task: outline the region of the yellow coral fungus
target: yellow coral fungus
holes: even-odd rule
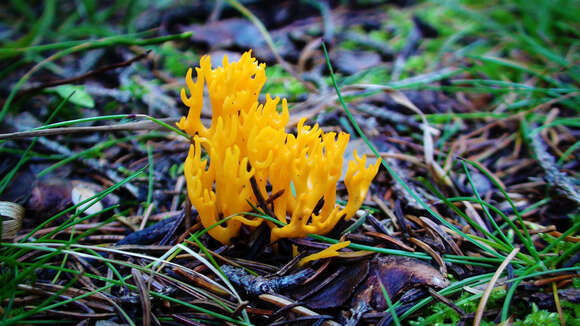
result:
[[[352,243],[349,241],[345,241],[343,242],[339,242],[330,246],[329,247],[314,254],[312,254],[303,258],[299,261],[298,266],[300,267],[311,261],[317,260],[325,258],[335,257],[339,255],[338,250],[348,247]]]
[[[345,183],[349,196],[348,204],[343,209],[335,205],[336,185],[340,177],[343,157],[349,138],[347,133],[325,133],[316,125],[312,127],[304,125],[304,119],[298,124],[296,136],[285,132],[289,117],[286,99],[282,99],[282,109],[278,110],[279,98],[272,99],[268,94],[264,104],[258,103],[258,96],[266,80],[264,64],[258,64],[249,51],[244,53],[239,61],[230,63],[225,56],[221,67],[212,70],[209,56],[204,56],[196,69],[197,79],[193,82],[191,69],[187,72],[186,82],[190,95],[182,88],[181,99],[189,108],[189,114],[176,125],[193,137],[194,142],[191,146],[185,164],[185,174],[189,198],[199,214],[202,223],[206,228],[231,215],[237,215],[208,231],[212,237],[225,244],[238,234],[242,224],[254,227],[262,224],[262,219],[237,214],[253,209],[248,202],[257,203],[257,198],[267,198],[272,194],[280,194],[272,200],[271,210],[275,217],[286,225],[282,228],[268,222],[272,229],[271,242],[282,238],[303,237],[310,233],[324,234],[330,231],[341,218],[350,219],[362,203],[372,180],[378,171],[379,161],[366,168],[366,157],[359,158],[355,152],[355,161],[350,161],[345,177]],[[212,114],[211,126],[207,127],[201,123],[200,117],[203,106],[204,85],[207,85]],[[202,158],[202,149],[210,158]],[[257,187],[251,187],[253,178]]]

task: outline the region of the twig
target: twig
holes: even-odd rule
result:
[[[118,63],[104,66],[95,70],[73,77],[49,82],[36,87],[31,88],[22,90],[15,96],[15,100],[20,98],[39,91],[46,88],[58,86],[60,85],[77,83],[81,81],[89,78],[103,73],[107,71],[122,67],[127,66],[146,57],[152,50],[147,50],[147,51],[136,56],[128,60]]]
[[[250,179],[251,186],[257,200],[257,204],[264,212],[266,214],[272,217],[274,217],[275,216],[268,206],[267,202],[264,198],[259,188],[256,180],[254,176],[253,175]]]
[[[271,204],[275,200],[284,194],[284,189],[282,189],[277,192],[272,194],[265,202],[267,204]]]
[[[430,287],[429,286],[428,291],[436,300],[437,300],[443,303],[448,306],[454,310],[460,315],[462,319],[466,317],[468,315],[465,311],[455,304],[453,302],[437,292]]]
[[[253,296],[257,296],[268,293],[271,294],[277,293],[281,291],[293,289],[302,284],[314,273],[314,270],[308,268],[302,269],[296,273],[285,276],[268,278],[261,276],[250,275],[245,269],[227,265],[222,265],[221,269],[228,278],[232,284],[244,289],[246,293]]]
[[[149,288],[145,282],[141,273],[141,272],[134,268],[132,268],[131,271],[134,280],[137,287],[137,291],[141,302],[142,318],[142,325],[147,326],[151,326],[151,315],[152,317],[151,301],[149,293]]]

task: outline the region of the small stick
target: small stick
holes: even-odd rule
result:
[[[268,215],[272,217],[276,216],[273,213],[270,209],[260,190],[259,190],[257,182],[254,176],[253,175],[250,179],[250,184],[251,182],[252,189],[256,197],[258,206],[259,207]]]
[[[266,204],[270,204],[274,202],[273,201],[282,196],[284,192],[284,189],[282,189],[277,192],[271,195],[270,196],[266,201]]]
[[[436,300],[437,300],[443,303],[448,306],[454,310],[459,314],[462,319],[466,317],[467,313],[462,309],[458,306],[445,297],[434,290],[430,287],[429,286],[428,291]]]
[[[122,67],[127,66],[146,57],[152,50],[147,50],[147,51],[136,56],[128,60],[118,63],[104,66],[95,70],[74,77],[48,82],[39,86],[23,90],[19,92],[16,96],[17,99],[39,91],[46,88],[67,84],[77,83],[84,80],[89,78],[103,73],[107,71]]]

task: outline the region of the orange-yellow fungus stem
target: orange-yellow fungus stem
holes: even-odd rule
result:
[[[303,266],[308,262],[317,260],[325,258],[335,257],[339,255],[338,250],[348,247],[352,243],[349,241],[343,241],[345,242],[340,242],[332,245],[327,248],[316,253],[305,257],[300,260],[298,264],[299,267]]]

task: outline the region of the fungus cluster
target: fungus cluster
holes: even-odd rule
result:
[[[345,133],[323,132],[318,125],[307,126],[304,119],[298,123],[296,135],[286,132],[285,128],[289,118],[287,102],[282,100],[281,110],[277,110],[280,98],[273,99],[267,94],[265,104],[258,103],[258,97],[266,80],[265,64],[258,64],[248,51],[236,62],[229,62],[225,56],[221,67],[212,69],[210,56],[204,56],[196,69],[197,79],[193,81],[191,68],[187,71],[186,82],[190,97],[183,88],[181,94],[182,102],[189,107],[189,113],[176,125],[194,138],[184,168],[188,193],[191,202],[198,212],[203,226],[207,228],[228,216],[237,215],[208,231],[211,236],[225,245],[238,234],[242,225],[258,227],[264,219],[238,214],[252,210],[250,203],[258,203],[258,197],[271,199],[268,205],[272,214],[286,226],[280,227],[270,222],[272,243],[281,238],[303,237],[309,234],[324,234],[329,232],[341,218],[350,219],[361,206],[371,182],[379,169],[379,161],[366,167],[366,157],[354,155],[355,160],[349,162],[344,181],[349,197],[345,207],[336,206],[336,187],[342,172],[343,155],[350,136]],[[206,84],[212,111],[211,125],[207,127],[202,124],[200,117],[203,105],[204,89]]]

